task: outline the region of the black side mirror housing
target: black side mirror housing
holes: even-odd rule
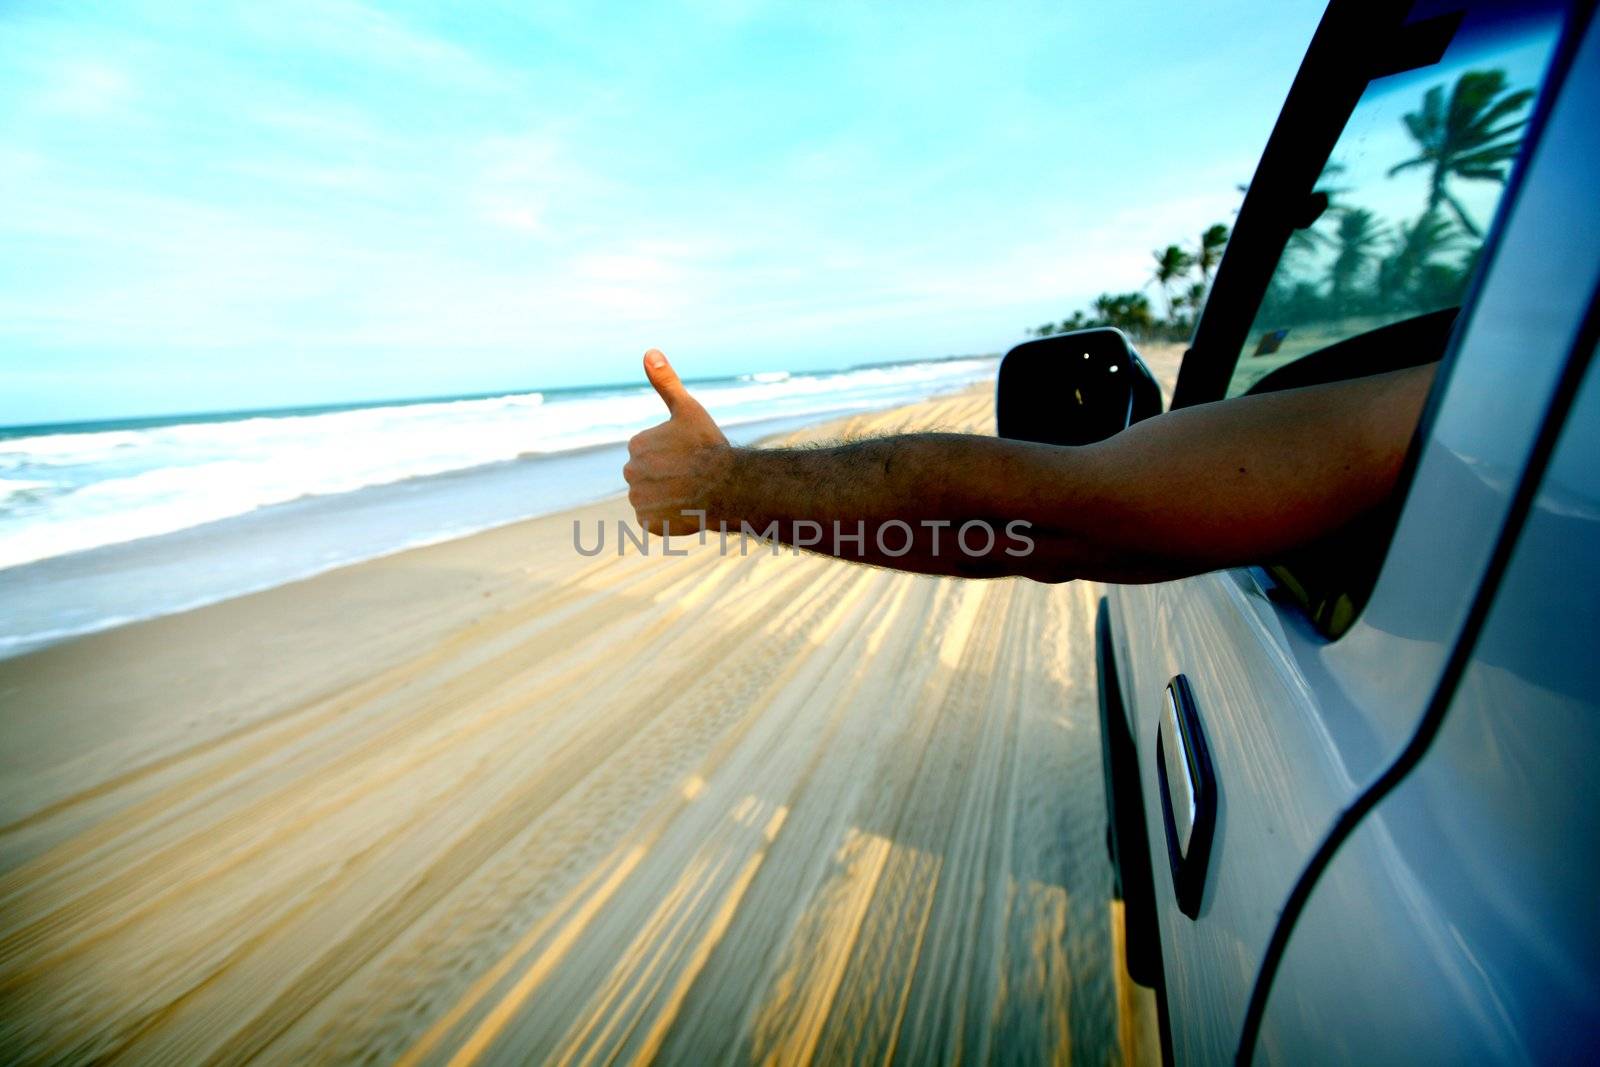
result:
[[[1024,343],[1011,349],[1000,363],[996,403],[998,432],[1001,437],[1059,445],[1082,445],[1109,438],[1133,423],[1161,412],[1163,403],[1159,385],[1125,335],[1112,327],[1072,332]]]

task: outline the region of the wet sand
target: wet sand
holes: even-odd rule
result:
[[[682,557],[579,556],[572,532],[631,515],[620,499],[327,573],[311,580],[0,661],[0,1057],[9,1062],[577,1062],[1142,1061],[1156,1056],[1148,995],[1117,980],[1091,643],[1096,586],[946,580],[897,574],[760,548],[719,558],[715,539]],[[992,431],[987,390],[832,423],[807,439],[927,428]]]

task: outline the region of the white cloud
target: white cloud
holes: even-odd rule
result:
[[[38,100],[40,107],[48,113],[83,118],[104,116],[113,113],[127,104],[132,94],[132,82],[125,71],[107,63],[88,60],[78,60],[67,63],[55,73],[52,83],[43,91]]]
[[[9,351],[83,349],[86,369],[110,353],[179,351],[198,367],[221,351],[273,378],[279,364],[244,351],[337,353],[341,366],[374,373],[471,349],[459,366],[476,374],[545,352],[549,376],[612,376],[582,354],[635,350],[650,342],[732,353],[775,346],[818,362],[996,346],[1025,324],[1066,313],[1102,290],[1138,288],[1149,275],[1149,250],[1231,217],[1235,186],[1254,164],[1154,148],[1110,182],[1099,139],[1115,101],[1056,99],[1012,69],[1037,60],[1038,76],[1071,77],[1028,35],[988,36],[1026,19],[975,7],[963,13],[726,8],[708,14],[640,15],[629,34],[585,7],[400,13],[352,0],[178,9],[153,0],[86,20],[40,20],[29,42],[0,40],[0,88],[82,114],[118,115],[92,128],[0,110],[0,201],[22,207],[0,217],[0,340]]]

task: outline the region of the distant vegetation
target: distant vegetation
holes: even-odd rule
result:
[[[1388,223],[1370,209],[1349,202],[1351,191],[1335,186],[1344,166],[1330,161],[1316,186],[1329,202],[1316,225],[1294,231],[1263,302],[1258,321],[1278,328],[1371,316],[1391,319],[1457,304],[1481,252],[1483,220],[1475,220],[1453,190],[1459,182],[1504,182],[1519,148],[1533,89],[1509,90],[1502,70],[1465,71],[1447,91],[1443,84],[1429,87],[1416,108],[1401,118],[1416,153],[1388,168],[1389,177],[1415,169],[1427,174],[1427,197],[1419,216]],[[1045,337],[1092,327],[1113,326],[1139,339],[1182,340],[1190,336],[1231,231],[1219,222],[1205,229],[1193,244],[1172,244],[1152,252],[1154,267],[1145,287],[1157,290],[1162,305],[1157,309],[1144,291],[1100,294],[1088,308],[1029,330],[1030,336]]]
[[[1113,326],[1139,339],[1182,339],[1190,333],[1210,288],[1211,279],[1229,237],[1229,228],[1219,222],[1204,229],[1193,246],[1171,244],[1152,253],[1155,265],[1149,282],[1159,289],[1162,307],[1158,311],[1144,292],[1104,293],[1094,299],[1088,309],[1076,311],[1058,323],[1046,323],[1027,332],[1040,338],[1087,328]]]

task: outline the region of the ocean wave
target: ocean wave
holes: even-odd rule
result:
[[[165,534],[307,497],[332,495],[531,456],[616,444],[665,417],[661,402],[648,385],[633,389],[577,390],[547,395],[540,392],[202,421],[176,421],[144,427],[25,435],[0,440],[0,569],[104,545]],[[730,426],[824,412],[885,406],[961,385],[993,372],[992,360],[965,360],[869,368],[829,374],[766,372],[691,387],[715,417]]]
[[[50,482],[37,480],[0,478],[0,500],[10,496],[47,488],[51,486]]]

